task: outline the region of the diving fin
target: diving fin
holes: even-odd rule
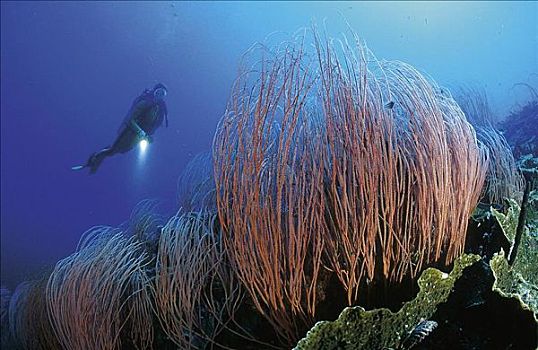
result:
[[[74,166],[70,168],[75,171],[80,170],[86,167],[85,165],[77,165],[79,166]]]

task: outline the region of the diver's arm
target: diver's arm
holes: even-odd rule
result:
[[[136,131],[139,136],[143,138],[148,137],[148,135],[135,121],[131,119],[130,122],[131,127]]]
[[[140,139],[143,139],[150,143],[154,142],[152,137],[149,133],[145,131],[133,120],[131,120],[130,123],[131,127],[134,129]]]

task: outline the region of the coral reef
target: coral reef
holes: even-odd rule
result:
[[[468,89],[464,89],[458,93],[457,100],[467,118],[476,130],[478,141],[487,149],[489,156],[488,168],[486,178],[486,183],[482,197],[481,202],[500,205],[507,198],[517,198],[523,189],[523,179],[518,171],[516,163],[509,144],[501,132],[497,127],[497,123],[489,106],[487,98],[485,93],[478,90]]]
[[[538,248],[538,240],[534,239],[532,250],[527,250],[528,248],[518,254],[518,258],[524,258],[526,263],[519,263],[525,267],[523,268],[516,266],[512,269],[509,265],[503,253],[496,255],[490,262],[491,268],[495,275],[495,281],[494,288],[500,293],[505,296],[518,298],[522,303],[523,307],[528,308],[533,311],[538,322],[538,284],[536,281],[538,274],[528,275],[530,269],[535,270],[538,263],[538,259],[535,254]]]
[[[46,292],[50,317],[54,331],[63,349],[121,349],[122,339],[121,334],[125,327],[131,328],[130,334],[137,334],[136,338],[128,341],[134,341],[139,349],[150,348],[152,327],[150,299],[135,297],[144,291],[150,282],[144,268],[148,264],[146,254],[142,249],[142,244],[133,237],[126,238],[121,231],[108,227],[97,227],[88,231],[81,240],[77,252],[57,263],[49,279]]]
[[[527,227],[523,234],[522,240],[513,266],[509,266],[503,251],[492,258],[490,264],[496,278],[494,288],[507,296],[516,296],[538,316],[538,208],[538,190],[531,193],[531,208]],[[513,244],[520,210],[518,205],[515,201],[511,201],[507,214],[503,214],[492,208],[493,215],[496,217],[509,241]]]
[[[529,196],[529,207],[526,225],[514,265],[510,266],[501,247],[494,245],[489,248],[498,253],[492,254],[486,253],[483,260],[476,262],[477,256],[458,277],[441,303],[434,304],[435,312],[431,312],[421,317],[421,313],[405,313],[406,316],[414,315],[413,323],[403,318],[404,312],[411,307],[425,290],[439,290],[438,286],[431,284],[425,289],[422,280],[429,270],[425,271],[419,282],[421,289],[416,299],[407,303],[396,313],[383,309],[366,311],[361,307],[347,308],[337,321],[331,322],[319,322],[297,346],[298,349],[325,349],[338,348],[361,349],[405,349],[402,339],[402,325],[416,324],[421,319],[430,319],[438,325],[420,339],[422,343],[415,345],[412,349],[501,349],[512,348],[533,350],[538,346],[538,237],[538,193],[535,189]],[[502,236],[506,242],[505,249],[510,250],[514,243],[520,210],[517,200],[507,199],[508,205],[503,212],[492,207],[482,208],[472,217],[496,234]],[[530,157],[526,157],[520,163],[525,170],[532,173],[537,163]],[[487,222],[494,221],[498,228]],[[457,261],[451,276],[458,267]],[[470,234],[477,234],[471,230]]]
[[[535,317],[525,304],[521,304],[519,295],[506,296],[496,292],[499,280],[495,281],[494,275],[488,264],[474,255],[465,255],[456,261],[452,271],[448,276],[435,269],[427,269],[419,279],[421,289],[416,298],[404,304],[400,310],[395,313],[385,309],[378,309],[366,311],[360,307],[347,307],[337,320],[320,322],[297,344],[296,349],[306,350],[323,349],[405,349],[424,350],[428,349],[445,350],[486,349],[535,349],[538,344],[537,323]],[[409,339],[426,320],[437,325],[419,338],[414,346],[409,347]],[[513,276],[504,276],[510,280]],[[425,280],[431,281],[426,286]],[[423,301],[424,296],[428,302]]]
[[[409,276],[416,277],[425,266],[449,263],[463,251],[467,221],[479,198],[486,173],[486,155],[478,145],[474,131],[461,110],[449,94],[410,66],[401,62],[378,61],[357,37],[339,42],[322,38],[314,30],[270,49],[255,46],[247,55],[226,110],[216,132],[213,149],[218,214],[230,263],[259,311],[277,331],[283,345],[290,345],[314,321],[320,297],[320,272],[324,266],[334,273],[344,289],[348,306],[356,302],[364,281],[400,281]]]
[[[49,350],[61,349],[56,336],[53,330],[49,319],[50,315],[47,305],[45,287],[50,273],[45,273],[39,280],[26,281],[19,284],[13,293],[8,300],[9,303],[8,318],[2,320],[2,348],[18,349]]]
[[[84,233],[74,254],[62,260],[40,280],[21,284],[12,295],[2,291],[2,329],[8,328],[13,347],[36,349],[233,349],[281,349],[293,346],[315,324],[296,349],[442,349],[491,348],[492,344],[524,349],[533,342],[532,327],[536,325],[537,260],[538,193],[531,192],[529,220],[514,266],[510,267],[499,250],[513,245],[519,208],[517,201],[509,200],[510,207],[481,205],[470,228],[481,233],[475,236],[480,256],[463,254],[470,217],[481,197],[490,204],[518,196],[522,181],[515,171],[516,164],[502,135],[491,126],[474,129],[467,119],[485,121],[490,114],[485,99],[469,97],[463,111],[447,91],[406,63],[378,60],[355,34],[341,40],[322,37],[315,28],[274,46],[256,45],[246,54],[223,116],[216,131],[211,152],[195,156],[177,182],[181,211],[167,220],[157,213],[156,200],[139,202],[128,221],[116,228],[100,225]],[[361,302],[376,294],[383,294],[382,308],[365,310],[373,305]],[[415,297],[406,303],[390,293],[395,285]],[[507,329],[508,339],[499,338],[504,316],[514,326]],[[485,240],[490,229],[503,237],[494,244]],[[536,160],[527,156],[519,166],[531,168]],[[337,321],[318,321],[332,319],[346,306]],[[453,265],[450,274],[441,272]]]
[[[205,348],[206,344],[215,344],[217,335],[230,323],[242,298],[241,289],[236,279],[226,265],[226,258],[216,220],[216,215],[201,211],[197,213],[188,213],[172,217],[163,229],[160,239],[156,266],[155,289],[155,301],[157,316],[164,331],[173,342],[182,349],[195,348]]]
[[[213,176],[213,160],[210,152],[204,152],[195,156],[186,166],[179,178],[177,186],[179,207],[186,212],[205,210],[216,211],[215,184]]]
[[[345,309],[337,320],[332,322],[326,321],[319,322],[308,332],[307,336],[298,343],[295,349],[299,350],[330,349],[372,349],[397,348],[399,345],[421,320],[430,318],[435,312],[437,307],[440,303],[445,302],[454,286],[455,281],[461,276],[464,269],[480,259],[476,256],[470,255],[464,255],[456,260],[453,270],[448,274],[436,269],[430,268],[424,271],[418,281],[420,291],[414,300],[406,303],[398,312],[394,313],[387,309],[378,309],[367,311],[360,307],[350,307]]]

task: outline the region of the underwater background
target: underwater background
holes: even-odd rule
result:
[[[1,285],[13,291],[20,282],[34,278],[74,252],[83,232],[96,225],[118,226],[128,219],[138,202],[150,198],[158,201],[158,212],[169,218],[178,210],[178,177],[197,154],[211,150],[217,124],[224,113],[243,54],[256,42],[264,42],[269,35],[291,34],[314,23],[335,38],[354,30],[378,59],[405,61],[452,91],[467,87],[479,89],[487,95],[494,118],[501,120],[526,103],[531,95],[525,84],[536,88],[538,80],[538,2],[48,2],[1,2],[1,251]],[[169,127],[160,127],[145,155],[133,151],[107,159],[95,175],[72,171],[71,167],[85,161],[89,154],[111,143],[134,98],[158,82],[166,84]]]
[[[346,31],[344,18],[379,58],[401,60],[432,76],[440,85],[470,85],[485,89],[496,115],[503,117],[525,92],[514,88],[514,84],[535,79],[538,56],[537,2],[394,3],[314,2],[157,2],[2,2],[1,99],[1,238],[2,284],[13,288],[30,273],[67,255],[74,249],[83,231],[96,224],[117,225],[126,219],[136,203],[147,198],[159,199],[167,213],[175,208],[177,178],[188,161],[199,152],[209,150],[216,125],[223,113],[241,56],[249,47],[277,31],[291,33],[316,21],[325,24],[334,36]],[[139,93],[159,80],[168,86],[169,129],[161,128],[142,163],[136,151],[106,160],[98,173],[93,176],[71,171],[70,167],[85,160],[90,153],[111,143],[131,103]]]

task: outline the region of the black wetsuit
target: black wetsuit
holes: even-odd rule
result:
[[[145,90],[141,95],[136,98],[131,107],[118,131],[118,134],[112,146],[107,147],[91,155],[86,165],[82,167],[74,167],[77,168],[89,167],[91,173],[95,173],[103,160],[108,157],[118,153],[123,153],[127,152],[136,146],[141,141],[142,137],[133,122],[148,135],[152,135],[162,124],[165,120],[167,125],[167,108],[163,99],[156,99],[152,90]]]
[[[164,100],[156,100],[153,96],[153,92],[147,89],[144,93],[135,99],[127,115],[119,129],[117,138],[111,148],[114,150],[114,153],[124,153],[130,150],[138,144],[140,140],[138,133],[135,128],[130,124],[133,120],[147,135],[153,135],[157,128],[161,126],[167,115],[167,109]]]

